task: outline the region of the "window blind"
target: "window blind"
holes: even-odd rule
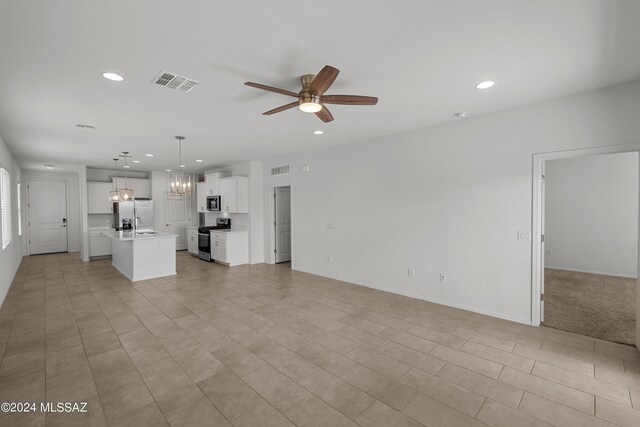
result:
[[[11,214],[11,184],[10,186],[11,176],[4,168],[0,168],[0,208],[2,231],[2,249],[4,250],[11,243],[12,237]]]

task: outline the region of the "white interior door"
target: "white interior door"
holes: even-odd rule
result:
[[[275,223],[275,259],[276,263],[291,261],[291,206],[290,187],[277,187],[274,189]]]
[[[546,214],[545,207],[545,160],[542,163],[542,171],[540,191],[541,191],[541,236],[534,236],[534,238],[541,238],[541,253],[540,257],[541,259],[540,284],[540,322],[544,322],[544,300],[545,278],[545,260],[546,252],[544,235],[545,237],[545,218]]]
[[[191,204],[189,199],[183,198],[185,199],[174,199],[166,200],[165,205],[166,233],[177,234],[176,245],[176,250],[186,250],[188,246],[186,231],[186,227],[190,226],[190,208]]]
[[[68,251],[67,220],[67,206],[66,181],[51,181],[29,180],[27,188],[28,192],[29,232],[29,254],[37,254],[63,252]]]

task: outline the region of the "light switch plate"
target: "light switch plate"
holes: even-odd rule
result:
[[[520,231],[519,229],[517,236],[517,240],[520,241],[530,241],[530,232],[528,231]]]

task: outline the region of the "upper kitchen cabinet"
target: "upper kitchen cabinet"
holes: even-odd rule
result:
[[[229,213],[248,213],[248,177],[236,176],[220,179],[221,211]]]
[[[113,184],[108,182],[92,182],[87,182],[88,204],[88,214],[102,214],[106,213],[108,214],[113,212],[113,205],[109,199]]]
[[[206,182],[198,182],[196,185],[197,207],[197,212],[202,213],[207,212],[206,198],[208,197],[209,188]]]
[[[116,185],[118,189],[127,186],[133,189],[134,195],[134,199],[150,199],[149,180],[147,179],[135,178],[121,177],[117,177],[117,181]],[[115,177],[111,179],[115,181]]]
[[[230,173],[219,172],[214,173],[205,174],[205,181],[207,190],[206,195],[208,196],[217,195],[221,195],[221,180],[230,176]]]

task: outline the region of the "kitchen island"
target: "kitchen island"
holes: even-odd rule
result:
[[[167,276],[176,275],[176,239],[177,235],[160,232],[147,231],[143,232],[123,231],[107,231],[102,234],[112,239],[112,265],[132,282]]]

